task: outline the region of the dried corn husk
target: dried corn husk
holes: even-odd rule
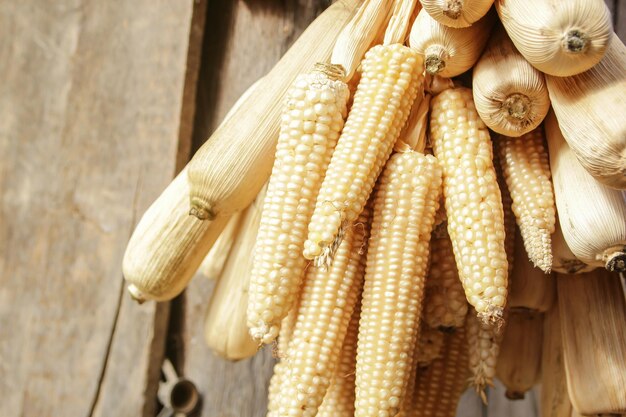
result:
[[[613,34],[606,54],[600,63],[584,73],[570,77],[561,78],[547,76],[547,83],[554,110],[565,138],[583,166],[595,179],[612,188],[626,189],[626,125],[623,119],[626,109],[626,46]]]
[[[553,304],[556,291],[556,283],[554,277],[533,266],[524,248],[521,233],[516,233],[514,268],[512,272],[509,296],[507,304],[510,308],[523,308],[539,312],[544,312],[549,310]]]
[[[542,374],[541,378],[540,413],[541,417],[570,417],[572,409],[571,403],[568,395],[565,372],[558,304],[556,304],[548,312],[544,314],[544,320],[542,354],[541,369]]]
[[[509,315],[500,348],[496,370],[496,375],[506,387],[506,397],[515,400],[524,398],[524,394],[538,381],[541,373],[541,355],[543,331],[543,314],[526,310],[516,310],[512,309]]]
[[[432,75],[438,75],[444,77],[454,77],[470,69],[477,61],[488,39],[495,17],[492,12],[470,27],[457,29],[445,26],[433,19],[423,8],[413,23],[409,40],[410,47],[417,50],[420,54],[424,55],[424,61],[426,72]]]
[[[442,24],[450,27],[457,28],[467,27],[473,24],[485,15],[491,7],[493,0],[421,0],[423,8],[436,20]]]
[[[502,27],[498,26],[493,32],[485,50],[473,69],[473,95],[478,113],[487,126],[496,132],[507,136],[518,137],[535,129],[545,117],[550,107],[550,102],[544,76],[541,72],[531,66],[517,50]]]
[[[355,8],[360,3],[356,0],[343,0],[332,5],[314,21],[275,66],[262,80],[250,97],[245,101],[232,118],[225,122],[198,151],[189,164],[188,174],[190,185],[191,214],[201,219],[209,219],[221,213],[222,215],[243,209],[252,201],[268,178],[272,168],[274,151],[279,131],[280,114],[287,90],[297,75],[312,67],[317,62],[324,62],[329,59],[336,39],[342,29],[352,16]]]
[[[417,6],[421,8],[418,0],[393,0],[394,5],[391,17],[388,24],[384,37],[383,44],[387,45],[394,43],[399,43],[404,44],[406,40],[412,20],[413,12]]]
[[[506,30],[520,53],[536,68],[547,74],[558,76],[570,76],[587,70],[600,61],[606,50],[612,31],[612,26],[610,13],[603,0],[500,0],[495,2],[497,11]]]
[[[209,250],[228,222],[228,216],[219,216],[212,221],[204,222],[188,215],[189,207],[189,185],[187,179],[187,167],[170,184],[144,214],[130,238],[123,260],[123,274],[128,284],[128,290],[133,298],[139,302],[150,300],[163,301],[171,299],[183,291]]]
[[[224,267],[229,255],[230,250],[234,242],[237,238],[238,233],[240,229],[240,223],[244,212],[238,212],[230,217],[225,227],[202,262],[199,268],[199,272],[209,279],[217,279],[222,273]]]
[[[626,191],[613,190],[595,181],[579,163],[573,152],[564,140],[553,112],[549,113],[545,125],[548,142],[555,197],[561,230],[568,246],[577,258],[589,265],[606,267],[609,271],[626,271]]]
[[[596,268],[596,266],[591,266],[586,264],[577,258],[568,247],[560,227],[560,223],[557,216],[557,220],[555,224],[555,231],[552,235],[552,248],[553,258],[552,271],[564,274],[572,274],[588,272]]]
[[[266,188],[265,186],[255,200],[242,214],[235,240],[222,273],[213,291],[206,314],[204,324],[204,330],[205,342],[216,354],[230,360],[241,360],[252,356],[257,352],[259,345],[250,336],[247,325],[248,290],[252,266],[253,252],[261,216],[261,211]]]
[[[563,339],[564,359],[569,395],[573,406],[580,414],[615,414],[626,413],[626,303],[618,275],[601,269],[578,275],[562,275],[558,277],[558,297],[561,331]]]

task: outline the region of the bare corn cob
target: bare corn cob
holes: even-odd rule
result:
[[[430,135],[435,155],[441,162],[444,178],[443,186],[449,233],[452,243],[458,270],[468,300],[485,323],[501,321],[507,293],[507,263],[504,240],[505,236],[502,201],[493,164],[492,145],[487,128],[479,118],[473,103],[471,89],[460,87],[445,90],[433,98],[430,121]]]
[[[310,417],[315,416],[327,390],[339,360],[342,346],[355,305],[363,284],[364,268],[362,268],[370,214],[370,209],[366,207],[355,224],[346,229],[346,234],[335,255],[335,260],[331,268],[327,270],[317,267],[309,266],[300,298],[300,304],[294,330],[286,354],[287,371],[280,390],[280,415]]]
[[[341,80],[343,69],[335,65],[318,64],[313,72],[298,76],[287,94],[286,104],[282,114],[281,129],[276,151],[276,157],[272,174],[270,178],[259,230],[250,287],[248,314],[248,323],[252,336],[264,343],[269,343],[277,337],[280,322],[291,308],[300,289],[306,261],[301,255],[305,238],[306,228],[315,205],[315,200],[347,112],[346,106],[349,92],[346,84]]]
[[[442,349],[444,342],[444,333],[436,329],[430,327],[422,322],[420,325],[420,331],[417,344],[416,354],[416,363],[417,367],[424,367],[429,365],[434,360],[440,357],[442,353]]]
[[[375,197],[372,230],[369,245],[357,355],[355,417],[393,416],[398,412],[406,387],[410,372],[411,358],[415,348],[424,289],[430,237],[439,200],[441,184],[441,168],[433,156],[411,151],[392,155],[379,182]]]
[[[507,186],[513,201],[512,209],[516,217],[526,250],[533,264],[545,272],[550,272],[552,263],[551,234],[555,232],[556,212],[554,196],[552,185],[548,154],[542,127],[538,128],[517,138],[503,136],[499,138],[498,149],[500,153],[500,161]]]
[[[502,332],[502,327],[491,324],[487,324],[478,319],[471,308],[466,321],[466,333],[469,355],[469,366],[471,374],[470,382],[485,404],[487,401],[485,390],[486,386],[493,386],[493,379],[495,376]]]
[[[431,263],[426,284],[426,293],[424,307],[424,321],[429,327],[442,329],[462,327],[467,313],[468,307],[462,285],[459,279],[451,242],[446,229],[446,224],[437,227],[442,230],[441,236],[434,235],[431,241]]]
[[[363,208],[377,178],[390,154],[404,124],[408,117],[410,109],[422,84],[422,60],[416,52],[399,44],[375,46],[368,51],[362,63],[362,76],[355,95],[353,105],[325,176],[308,229],[308,236],[304,248],[304,256],[309,259],[321,256],[322,263],[328,262],[341,237],[341,227],[354,221]]]
[[[317,417],[354,417],[356,355],[359,323],[361,308],[360,299],[356,305],[345,337],[339,361],[323,401],[319,408]],[[364,261],[361,267],[364,273],[365,265]]]

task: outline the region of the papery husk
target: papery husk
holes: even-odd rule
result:
[[[244,211],[236,213],[230,217],[225,227],[202,262],[198,271],[208,279],[219,279],[229,255],[230,250],[238,235],[240,228],[240,224]]]
[[[509,315],[500,348],[496,370],[496,375],[506,388],[506,398],[513,400],[523,399],[526,392],[539,380],[541,373],[541,364],[543,329],[543,314],[524,309],[518,310],[512,308]]]
[[[270,175],[273,163],[276,143],[279,131],[280,117],[286,92],[296,76],[311,69],[316,62],[327,62],[339,33],[352,17],[359,0],[340,0],[332,5],[313,22],[275,66],[261,81],[255,90],[230,119],[221,125],[198,151],[189,164],[188,176],[191,190],[190,200],[191,204],[190,213],[200,219],[210,219],[220,214],[224,215],[243,209],[250,204]]]
[[[626,113],[626,47],[614,33],[613,33],[606,55],[596,66],[581,74],[564,78],[547,76],[547,85],[554,110],[565,138],[583,166],[595,179],[612,188],[626,189],[626,125],[623,118]]]
[[[252,267],[253,253],[260,221],[263,201],[265,195],[266,187],[264,187],[255,200],[242,214],[234,243],[231,249],[226,263],[211,296],[205,317],[204,326],[204,335],[206,344],[218,355],[229,360],[239,360],[254,356],[260,345],[250,336],[247,325],[248,290]]]
[[[443,25],[455,28],[460,28],[467,27],[473,24],[485,15],[489,10],[494,1],[492,0],[421,0],[422,6],[432,17]]]
[[[564,359],[569,396],[573,406],[580,414],[586,415],[626,413],[626,302],[618,274],[610,273],[602,269],[598,269],[589,273],[577,275],[559,275],[558,280],[558,297],[561,331],[563,339]]]
[[[423,8],[413,23],[410,34],[409,41],[410,47],[417,50],[424,58],[425,69],[427,73],[444,77],[453,77],[461,74],[471,68],[477,61],[489,37],[495,18],[495,13],[490,13],[470,27],[457,29],[445,26],[433,19]]]
[[[513,137],[518,137],[533,130],[542,122],[550,107],[550,101],[544,75],[527,62],[517,50],[502,27],[498,26],[493,32],[483,54],[475,65],[473,72],[473,95],[477,110],[481,118],[489,128],[500,134]]]
[[[544,314],[541,370],[540,417],[569,417],[572,411],[572,407],[567,390],[560,322],[559,321],[559,312],[558,303],[553,306],[550,311]]]
[[[520,231],[516,234],[514,267],[511,275],[509,297],[506,304],[511,308],[522,308],[538,312],[545,312],[549,310],[553,304],[556,292],[556,285],[555,278],[550,274],[545,274],[541,269],[534,267],[528,256],[524,247]]]
[[[550,112],[546,119],[545,129],[548,142],[555,197],[560,226],[567,245],[577,258],[591,266],[603,266],[611,271],[622,272],[626,270],[626,191],[612,189],[599,183],[581,166],[572,150],[564,140],[553,112]]]
[[[557,215],[557,220],[555,224],[555,232],[551,235],[553,260],[551,271],[566,274],[574,274],[588,272],[598,267],[596,266],[591,266],[586,264],[577,258],[568,247],[560,227],[560,223]]]
[[[394,6],[385,34],[383,41],[385,45],[396,43],[404,44],[408,36],[409,29],[412,22],[413,11],[419,4],[419,0],[393,0]]]
[[[608,45],[612,31],[611,15],[603,0],[498,0],[495,4],[500,18],[508,34],[519,51],[529,63],[544,73],[556,76],[568,76],[580,73],[592,67],[602,59]]]

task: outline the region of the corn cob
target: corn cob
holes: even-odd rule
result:
[[[512,310],[508,317],[506,327],[504,331],[497,362],[496,375],[506,388],[506,398],[514,400],[523,399],[527,391],[539,380],[541,371],[541,353],[543,333],[543,314],[526,310]]]
[[[558,277],[558,298],[565,367],[569,396],[576,411],[584,415],[609,414],[626,414],[626,326],[626,301],[618,274],[610,273],[602,269],[598,269],[589,273],[576,275],[562,275]]]
[[[426,367],[434,360],[441,357],[443,344],[444,344],[444,333],[440,331],[430,327],[423,322],[420,325],[420,331],[417,344],[417,348],[415,354],[417,367]]]
[[[550,236],[555,232],[556,212],[547,147],[544,137],[543,129],[540,127],[518,138],[506,137],[500,137],[498,145],[503,174],[513,201],[512,208],[517,220],[526,250],[533,264],[545,272],[550,272],[552,263],[551,240]]]
[[[499,141],[495,141],[493,145],[494,147],[494,156],[493,160],[498,184],[501,194],[504,216],[505,242],[505,252],[507,257],[508,269],[508,276],[511,276],[513,269],[515,258],[515,246],[517,231],[515,215],[512,210],[512,199],[506,184],[502,170],[502,165],[500,162],[500,153],[498,150]]]
[[[405,122],[423,79],[421,72],[422,60],[413,50],[398,44],[375,46],[367,52],[362,63],[362,77],[355,94],[353,105],[327,171],[318,196],[315,209],[308,230],[308,237],[304,247],[304,256],[309,259],[319,257],[326,264],[332,257],[332,253],[341,237],[343,225],[353,222],[362,210],[378,176],[387,160]]]
[[[319,408],[317,417],[354,417],[355,385],[356,354],[358,335],[358,331],[361,307],[360,300],[355,306],[354,310],[344,341],[338,365],[333,376],[323,401]],[[363,273],[365,268],[364,262],[361,266]]]
[[[291,340],[286,353],[287,372],[280,389],[280,415],[311,417],[315,416],[331,381],[341,354],[341,349],[356,302],[362,288],[364,271],[362,266],[370,214],[370,210],[366,207],[359,217],[356,223],[346,230],[346,234],[335,255],[335,261],[330,270],[309,266],[301,294],[299,310]]]
[[[546,117],[546,130],[550,152],[550,164],[553,178],[555,197],[561,229],[567,245],[578,259],[591,266],[603,266],[611,271],[621,272],[626,271],[626,190],[616,190],[603,185],[595,180],[579,163],[572,150],[564,140],[553,112]],[[586,197],[581,202],[581,196]]]
[[[423,8],[436,20],[442,24],[450,27],[457,28],[467,27],[473,24],[486,14],[493,3],[493,0],[421,0]]]
[[[470,309],[465,325],[469,356],[469,366],[471,374],[470,383],[486,405],[487,399],[485,392],[486,386],[493,386],[493,378],[495,377],[497,360],[498,358],[502,333],[502,326],[491,324],[486,324],[477,318],[475,312]]]
[[[451,242],[446,229],[446,225],[442,224],[435,230],[442,230],[441,236],[433,235],[431,242],[431,263],[426,284],[426,291],[424,307],[424,320],[427,325],[433,328],[443,329],[463,327],[468,308],[463,288],[458,276]]]
[[[430,121],[430,135],[435,155],[441,162],[443,170],[445,206],[448,219],[448,231],[452,242],[458,271],[468,300],[485,323],[501,321],[507,293],[507,262],[504,242],[505,236],[502,201],[492,160],[492,146],[488,131],[476,113],[470,89],[460,87],[445,90],[433,99]]]

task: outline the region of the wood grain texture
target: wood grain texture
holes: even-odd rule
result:
[[[62,0],[54,2],[29,1],[0,1],[0,137],[0,409],[1,416],[79,416],[102,415],[131,416],[154,415],[156,382],[160,365],[167,306],[131,304],[124,292],[120,267],[124,248],[136,220],[172,177],[178,145],[193,1],[150,0],[93,2],[85,0]]]

